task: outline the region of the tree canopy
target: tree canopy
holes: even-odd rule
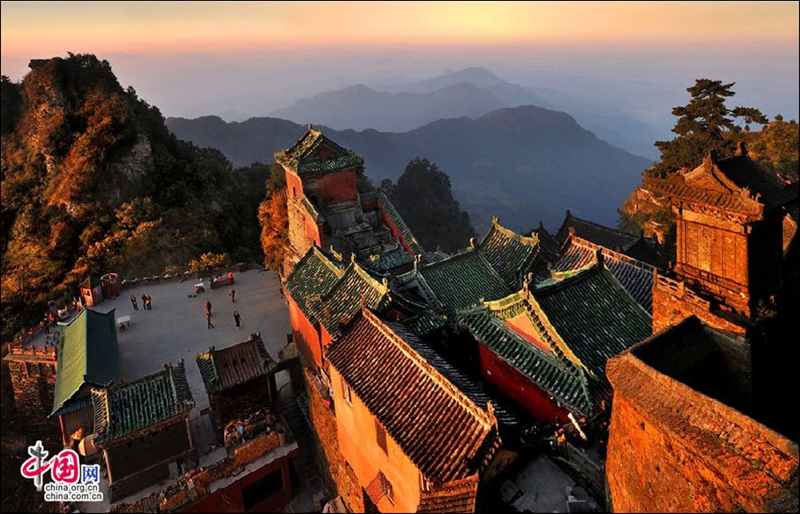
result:
[[[438,247],[445,252],[452,252],[467,246],[470,238],[475,237],[475,231],[467,212],[461,210],[459,204],[453,197],[449,177],[434,164],[426,159],[418,157],[410,161],[394,185],[390,180],[384,180],[381,184],[381,188],[387,195],[425,249],[434,249]]]
[[[41,320],[46,301],[64,302],[77,295],[77,286],[83,279],[113,271],[130,278],[164,273],[168,269],[185,269],[188,263],[206,253],[227,254],[235,261],[259,259],[257,210],[267,175],[232,169],[230,162],[217,150],[181,141],[169,132],[158,109],[138,98],[134,88],[122,89],[108,64],[87,53],[31,62],[31,70],[18,85],[4,77],[2,81],[2,191],[0,243],[2,247],[2,306],[4,338]]]
[[[731,109],[726,106],[726,99],[734,96],[733,88],[734,82],[725,84],[721,81],[702,78],[696,80],[695,85],[686,89],[692,97],[687,105],[674,107],[671,113],[679,118],[672,131],[679,136],[669,141],[657,141],[653,144],[661,151],[661,159],[647,173],[662,176],[681,168],[697,166],[708,152],[713,149],[722,157],[734,154],[738,140],[742,139],[742,132],[747,132],[753,123],[764,125],[768,123],[768,119],[757,109],[749,107],[735,107]],[[737,119],[743,121],[745,130],[736,123]]]

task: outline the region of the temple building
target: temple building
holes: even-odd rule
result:
[[[248,340],[224,349],[211,348],[203,354],[196,353],[195,358],[209,399],[210,413],[216,427],[221,435],[229,422],[260,410],[267,410],[277,397],[275,378],[272,372],[277,365],[267,351],[260,334],[252,334]]]
[[[285,276],[311,247],[330,248],[347,258],[352,254],[365,265],[370,265],[379,271],[396,272],[407,271],[415,256],[428,257],[426,253],[388,199],[381,191],[359,192],[358,183],[364,167],[364,159],[351,150],[343,148],[309,125],[307,131],[292,147],[275,153],[275,159],[285,170],[287,189],[287,210],[289,222],[289,246],[283,272]]]
[[[561,423],[597,417],[605,411],[611,400],[611,390],[605,375],[606,360],[651,335],[651,320],[649,314],[629,295],[605,264],[599,250],[597,261],[577,272],[562,276],[555,275],[550,282],[536,285],[526,282],[521,290],[498,300],[482,302],[479,306],[459,311],[456,316],[458,326],[477,341],[481,373],[485,381],[524,407],[537,419],[548,422],[558,419]]]
[[[347,266],[333,256],[329,257],[316,247],[311,247],[286,279],[285,292],[288,301],[294,340],[307,365],[321,369],[326,350],[340,335],[340,326],[348,322],[358,311],[361,300],[369,307],[394,319],[404,318],[424,307],[416,304],[397,293],[390,294],[388,278],[366,269],[353,258]]]
[[[677,256],[673,269],[656,274],[653,290],[653,337],[608,361],[608,375],[614,390],[606,472],[613,510],[686,511],[797,511],[798,419],[787,405],[796,405],[798,397],[794,377],[799,345],[785,335],[792,332],[797,312],[797,261],[790,261],[796,235],[786,239],[786,216],[797,210],[798,184],[784,182],[752,161],[742,143],[735,156],[720,160],[712,150],[699,167],[664,178],[646,178],[644,187],[671,202],[677,225]]]
[[[92,409],[91,390],[120,382],[119,353],[114,309],[105,314],[89,309],[84,309],[72,320],[62,328],[60,348],[57,360],[57,367],[51,416],[57,416],[60,422],[63,442],[65,446],[70,445],[93,433],[95,416]]]
[[[131,382],[93,390],[91,396],[94,414],[94,445],[102,451],[108,478],[112,502],[171,477],[175,478],[193,468],[198,462],[189,427],[189,414],[195,405],[186,376],[183,360],[176,365],[165,365],[163,370]]]
[[[604,262],[614,276],[626,290],[648,313],[652,314],[652,291],[656,270],[655,266],[602,246],[577,236],[573,227],[570,227],[566,238],[549,268],[551,273],[562,274],[578,270],[594,264],[600,250]]]
[[[379,512],[474,511],[480,473],[488,467],[501,442],[491,404],[480,407],[415,351],[416,338],[398,324],[381,320],[367,309],[363,309],[347,328],[342,339],[333,346],[328,356],[341,457],[363,487],[365,507],[375,506]]]

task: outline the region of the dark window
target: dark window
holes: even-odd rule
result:
[[[376,418],[375,422],[376,436],[378,445],[388,456],[388,450],[385,430],[380,424]]]
[[[282,491],[282,474],[280,468],[245,487],[242,490],[244,507],[245,511],[249,511],[259,503],[264,500]]]

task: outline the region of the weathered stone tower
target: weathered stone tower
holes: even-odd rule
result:
[[[659,280],[654,291],[654,333],[664,329],[695,313],[711,325],[738,332],[730,323],[743,329],[747,327],[745,320],[754,320],[761,315],[760,310],[772,308],[778,291],[783,253],[782,225],[786,207],[792,202],[797,202],[797,187],[788,187],[748,158],[742,144],[737,156],[719,160],[712,151],[696,169],[665,179],[647,179],[644,186],[669,198],[676,216],[677,232],[677,250],[673,273],[679,287]],[[698,303],[691,293],[706,301]]]
[[[47,417],[52,409],[56,377],[57,359],[57,348],[53,346],[25,346],[13,344],[8,346],[8,352],[3,360],[8,364],[16,407],[26,418],[31,424],[41,424],[47,422]]]
[[[287,190],[287,207],[289,223],[289,247],[284,265],[284,277],[312,245],[327,247],[335,231],[342,228],[354,226],[361,221],[361,206],[358,195],[357,176],[364,164],[364,158],[351,151],[340,146],[309,125],[306,133],[290,148],[275,153],[275,159],[285,170]]]

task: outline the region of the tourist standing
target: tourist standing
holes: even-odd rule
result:
[[[232,287],[229,292],[229,296],[231,297],[232,301],[232,303],[235,303],[235,289]]]
[[[237,312],[239,311],[234,311],[233,315],[234,315],[235,324],[237,329],[240,329],[240,314]]]
[[[207,314],[211,314],[212,306],[212,305],[209,299],[205,303],[205,311]]]
[[[148,294],[147,293],[145,303],[147,310],[152,310],[151,296]]]
[[[131,295],[130,298],[134,311],[139,311],[138,304],[137,300],[135,295]]]
[[[144,311],[145,310],[147,310],[147,295],[143,293],[141,297],[142,302]]]

